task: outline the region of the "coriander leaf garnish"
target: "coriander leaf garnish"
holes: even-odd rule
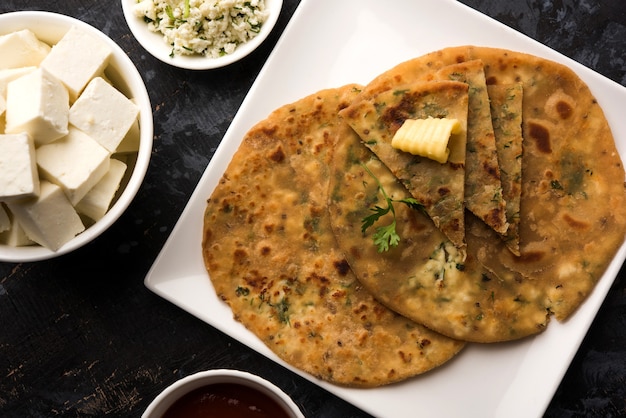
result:
[[[378,247],[378,252],[383,252],[388,251],[390,246],[397,246],[400,240],[400,236],[396,233],[396,223],[395,218],[390,225],[378,227],[376,231],[372,237],[376,246]]]
[[[381,226],[377,227],[376,231],[372,236],[374,244],[378,247],[378,253],[388,251],[391,246],[395,247],[399,244],[401,237],[397,234],[396,227],[396,215],[393,203],[403,203],[413,209],[422,210],[424,206],[413,198],[393,199],[388,196],[384,188],[377,177],[371,172],[367,166],[360,164],[376,182],[379,190],[383,196],[387,206],[383,208],[377,205],[369,210],[374,213],[363,218],[362,221],[361,231],[364,233],[367,229],[375,224],[380,218],[389,213],[393,216],[392,222],[385,226]]]

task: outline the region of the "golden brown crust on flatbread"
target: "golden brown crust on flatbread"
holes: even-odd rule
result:
[[[431,369],[449,360],[463,347],[463,343],[440,335],[386,308],[361,286],[339,250],[332,232],[327,209],[330,159],[339,137],[355,137],[353,132],[337,115],[358,93],[359,86],[350,85],[337,89],[324,90],[278,109],[248,132],[207,204],[204,220],[203,255],[210,278],[219,297],[229,305],[235,318],[255,334],[284,361],[319,378],[336,384],[359,387],[377,386],[402,380]]]
[[[447,335],[471,341],[486,342],[516,339],[539,332],[546,326],[548,320],[543,295],[533,293],[533,281],[523,281],[522,276],[501,268],[492,272],[482,265],[481,240],[497,244],[501,241],[495,232],[468,212],[466,220],[467,253],[453,245],[428,217],[420,212],[399,204],[395,205],[397,229],[402,239],[398,246],[380,254],[372,242],[372,231],[360,232],[361,221],[382,198],[376,182],[364,168],[364,163],[381,183],[386,192],[396,200],[408,196],[408,192],[380,160],[357,140],[345,138],[334,153],[330,211],[333,230],[340,246],[359,280],[380,301],[398,312]],[[389,215],[379,221],[382,226],[392,221]]]
[[[400,245],[386,253],[378,253],[368,234],[360,234],[359,218],[368,212],[364,203],[376,198],[376,188],[366,184],[353,182],[333,186],[341,194],[332,194],[331,217],[338,241],[359,280],[382,302],[393,309],[446,335],[470,341],[489,342],[514,339],[539,332],[546,326],[550,313],[561,321],[571,315],[590,293],[624,240],[626,213],[623,166],[604,114],[585,83],[567,67],[538,57],[500,49],[466,46],[441,50],[400,64],[381,75],[367,85],[354,103],[371,100],[386,91],[427,79],[436,71],[448,65],[478,59],[483,61],[487,85],[508,85],[521,82],[523,90],[523,153],[519,233],[520,239],[520,256],[515,256],[491,229],[472,215],[466,217],[467,256],[462,264],[457,253],[443,241],[432,243],[438,229],[406,215],[398,219],[398,228],[404,231]],[[337,183],[342,177],[335,175],[330,178]]]

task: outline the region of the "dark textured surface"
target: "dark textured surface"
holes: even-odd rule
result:
[[[118,1],[72,0],[1,0],[0,12],[23,10],[49,10],[73,16],[104,30],[129,54],[147,83],[154,111],[155,139],[152,161],[145,182],[129,211],[101,238],[73,254],[55,260],[22,264],[0,263],[0,417],[85,416],[137,416],[164,387],[179,378],[201,370],[224,367],[240,368],[262,375],[288,392],[308,417],[360,417],[368,415],[247,348],[147,290],[142,281],[172,229],[217,146],[270,51],[297,6],[297,0],[286,0],[278,26],[262,48],[240,63],[212,72],[192,72],[172,68],[147,55],[132,37],[124,21]],[[526,34],[626,86],[626,3],[622,0],[462,0],[466,4]],[[545,414],[550,417],[626,417],[626,282],[624,271],[617,279]]]

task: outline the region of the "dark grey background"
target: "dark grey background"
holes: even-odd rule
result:
[[[204,369],[229,367],[247,370],[268,378],[290,394],[308,417],[365,417],[363,412],[274,363],[145,289],[143,280],[182,211],[200,177],[265,60],[300,1],[286,0],[278,25],[263,47],[244,60],[224,69],[207,72],[193,72],[173,68],[152,58],[138,45],[128,30],[118,1],[74,0],[1,0],[0,11],[47,10],[74,16],[104,31],[127,52],[147,82],[154,113],[154,152],[144,185],[127,213],[102,237],[73,254],[49,261],[19,264],[0,263],[0,417],[85,416],[138,416],[162,389],[179,378]],[[461,0],[468,5],[524,33],[626,86],[626,3],[622,0]],[[626,280],[621,272],[550,405],[546,417],[614,417],[626,415]],[[419,417],[420,405],[414,406]]]

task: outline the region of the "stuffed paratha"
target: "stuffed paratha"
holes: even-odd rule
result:
[[[531,300],[526,297],[533,294],[532,281],[524,282],[521,275],[501,269],[491,272],[480,263],[479,254],[482,236],[496,243],[500,241],[496,233],[468,211],[466,220],[467,228],[467,250],[457,248],[432,222],[425,214],[395,202],[395,218],[389,213],[379,220],[380,226],[395,222],[401,242],[382,254],[372,242],[372,230],[361,233],[361,223],[375,205],[383,205],[383,196],[378,183],[393,200],[400,200],[410,195],[382,162],[357,139],[345,137],[334,152],[330,211],[333,230],[349,264],[365,287],[375,294],[378,300],[398,312],[441,332],[462,339],[481,342],[520,338],[537,332],[546,325],[547,317],[542,295]],[[521,294],[527,299],[515,301]]]
[[[427,81],[397,86],[365,100],[358,100],[342,111],[341,115],[360,137],[363,143],[375,153],[407,188],[414,198],[422,205],[433,221],[458,247],[465,246],[464,208],[465,192],[465,166],[467,131],[468,99],[468,85],[457,81]],[[459,133],[452,136],[448,145],[450,152],[447,162],[443,164],[428,158],[398,150],[391,145],[393,136],[402,125],[406,119],[423,119],[428,117],[457,119],[461,127]]]
[[[506,216],[506,203],[503,197],[500,168],[488,94],[482,60],[472,60],[446,66],[434,74],[435,79],[454,80],[468,84],[467,143],[465,165],[465,207],[500,234],[505,234],[509,226]]]
[[[496,85],[488,86],[490,105],[501,175],[501,180],[504,199],[506,203],[506,216],[509,226],[504,236],[507,246],[515,255],[519,256],[519,231],[522,179],[522,107],[523,89],[520,83],[509,85]]]
[[[427,371],[449,360],[463,347],[463,343],[440,335],[384,307],[360,285],[339,250],[332,232],[327,210],[330,157],[339,138],[356,137],[354,133],[337,115],[356,95],[360,86],[351,85],[336,89],[324,90],[278,109],[248,132],[207,204],[204,220],[203,255],[210,278],[219,297],[229,305],[235,317],[262,340],[271,350],[288,363],[317,377],[337,384],[360,387],[376,386],[398,381]]]
[[[536,333],[545,328],[551,314],[561,321],[571,315],[591,291],[624,239],[626,220],[623,166],[604,114],[586,84],[567,67],[539,57],[498,49],[468,46],[445,49],[401,64],[378,77],[366,86],[354,103],[370,100],[383,92],[431,78],[432,73],[448,65],[478,59],[483,62],[488,86],[520,83],[523,89],[522,130],[524,137],[522,163],[522,188],[519,226],[520,256],[514,255],[497,235],[481,221],[468,214],[466,220],[467,255],[464,261],[445,240],[431,242],[438,229],[408,216],[397,218],[398,230],[406,231],[399,246],[383,253],[377,252],[368,233],[361,234],[359,217],[365,214],[376,189],[363,189],[366,185],[351,184],[338,174],[347,169],[343,160],[334,165],[333,190],[342,192],[332,194],[331,218],[338,241],[359,281],[382,302],[393,309],[450,337],[479,342],[490,342],[515,339]]]

